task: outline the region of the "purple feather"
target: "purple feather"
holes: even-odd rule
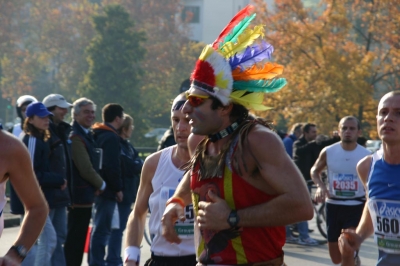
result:
[[[246,48],[243,52],[239,54],[235,54],[235,55],[229,58],[229,63],[231,67],[232,71],[233,70],[239,66],[243,69],[244,69],[253,65],[266,59],[270,59],[272,53],[273,53],[274,49],[272,45],[263,40],[260,44],[255,45],[246,47]]]

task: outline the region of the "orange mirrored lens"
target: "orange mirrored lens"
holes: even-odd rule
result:
[[[194,107],[196,107],[202,104],[202,103],[207,99],[198,97],[197,96],[189,95],[187,98],[190,104]]]

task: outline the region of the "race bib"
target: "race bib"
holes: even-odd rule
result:
[[[333,193],[335,196],[344,197],[353,197],[357,194],[359,184],[358,180],[358,176],[353,174],[349,174],[333,173],[332,176],[332,187]]]
[[[379,249],[387,253],[400,254],[400,201],[383,200],[375,199],[370,199],[368,202],[368,206],[373,223],[374,229],[374,239],[377,244]]]
[[[194,232],[194,218],[195,218],[194,214],[193,205],[192,204],[185,206],[185,216],[186,220],[182,222],[182,221],[178,220],[175,224],[175,229],[180,238],[193,238]],[[167,187],[162,187],[161,189],[160,196],[160,200],[159,205],[160,211],[162,214],[165,210],[168,199],[172,197],[175,191],[175,188]]]

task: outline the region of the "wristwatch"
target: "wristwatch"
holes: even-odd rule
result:
[[[17,245],[19,246],[12,245],[14,246],[11,246],[10,250],[14,250],[20,258],[22,258],[23,261],[27,255],[28,251],[23,245]]]
[[[237,227],[238,224],[240,220],[236,210],[232,210],[229,215],[227,221],[231,228]]]

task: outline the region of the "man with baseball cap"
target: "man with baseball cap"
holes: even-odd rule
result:
[[[51,136],[49,140],[51,149],[50,160],[50,170],[62,174],[70,185],[72,169],[70,150],[70,144],[69,135],[71,131],[71,125],[65,122],[64,120],[67,113],[72,106],[61,94],[50,94],[43,99],[43,104],[46,106],[47,110],[53,114],[49,127]],[[66,207],[70,206],[70,190],[68,189],[63,190],[59,189],[55,195],[54,206],[50,206],[50,211],[49,215],[53,223],[57,236],[57,245],[52,257],[52,265],[66,266],[64,256],[63,245],[65,241],[67,233],[67,224]]]

